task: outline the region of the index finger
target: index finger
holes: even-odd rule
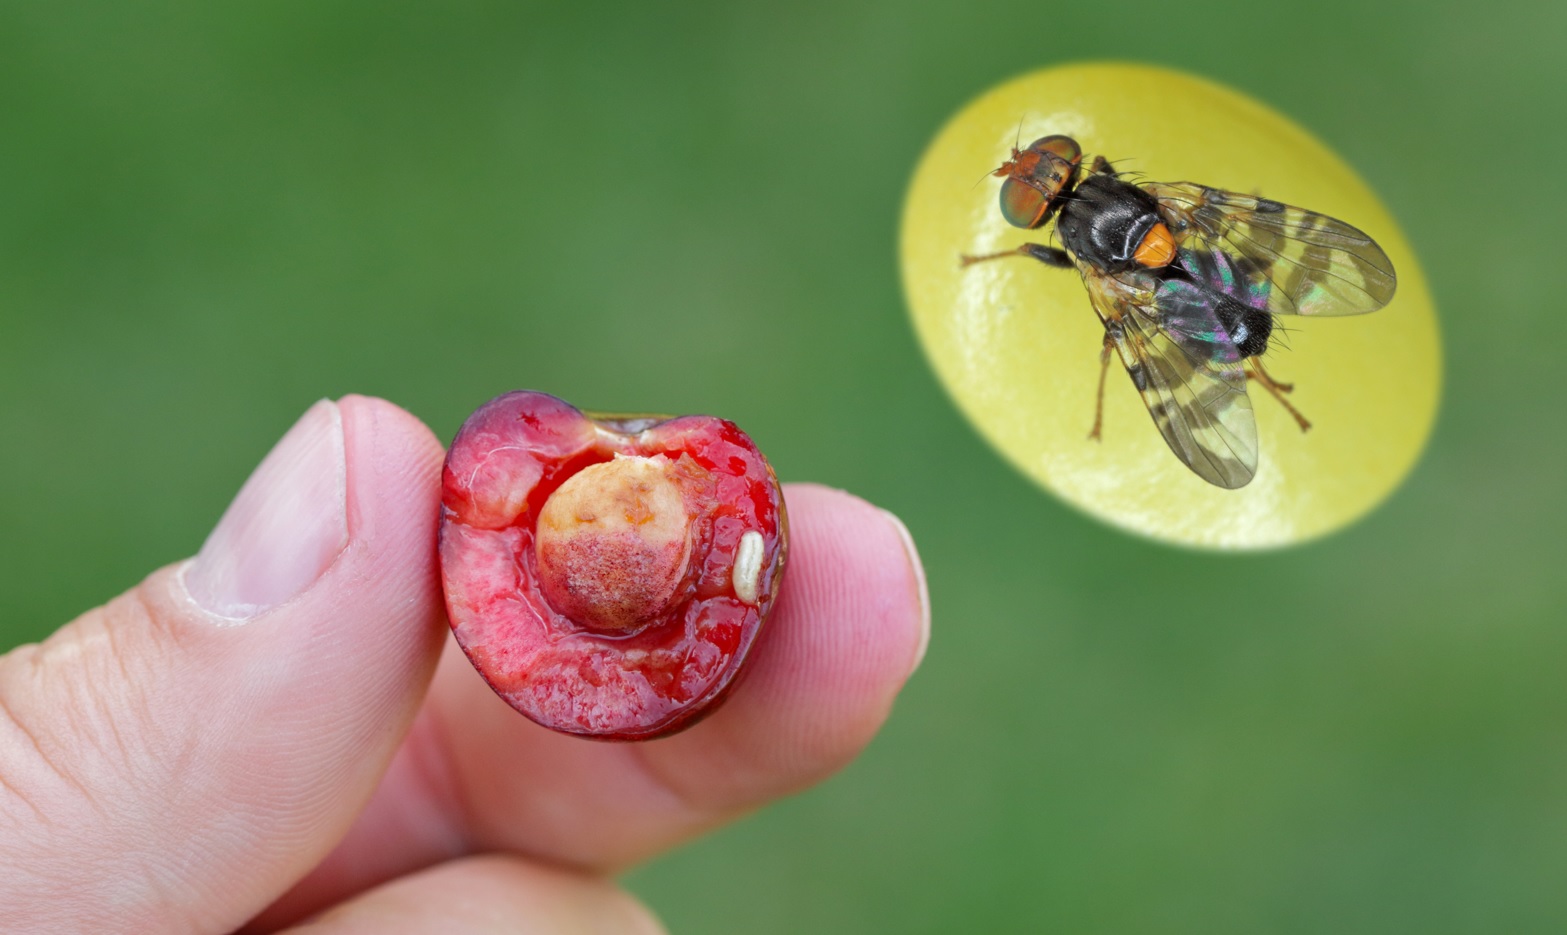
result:
[[[922,571],[908,533],[895,517],[851,495],[819,485],[787,485],[792,531],[790,564],[777,606],[746,677],[721,709],[685,733],[644,743],[606,744],[549,732],[520,716],[492,692],[450,644],[422,713],[368,808],[336,851],[263,917],[283,922],[389,878],[469,852],[502,850],[580,868],[613,871],[672,846],[768,801],[819,781],[853,759],[886,718],[898,691],[920,661],[928,634],[928,605]]]

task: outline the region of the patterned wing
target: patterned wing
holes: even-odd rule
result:
[[[1257,433],[1241,357],[1215,312],[1220,296],[1179,279],[1162,281],[1145,273],[1124,274],[1119,279],[1084,264],[1079,268],[1093,304],[1158,429],[1176,456],[1206,482],[1231,490],[1246,485],[1254,476],[1258,455]]]
[[[1198,281],[1270,313],[1331,316],[1370,312],[1387,305],[1396,291],[1396,274],[1386,254],[1367,234],[1339,220],[1266,199],[1185,183],[1149,183],[1145,188],[1156,198],[1181,249],[1176,261]]]

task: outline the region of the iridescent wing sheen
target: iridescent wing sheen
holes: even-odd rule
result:
[[[1334,218],[1266,199],[1212,188],[1190,182],[1145,184],[1144,188],[1157,199],[1180,248],[1176,261],[1199,281],[1270,313],[1332,316],[1370,312],[1387,305],[1396,291],[1396,274],[1385,252],[1365,232]]]
[[[1230,490],[1248,484],[1255,472],[1258,455],[1256,425],[1246,389],[1247,380],[1240,354],[1214,312],[1220,296],[1183,280],[1164,280],[1142,271],[1112,276],[1083,263],[1079,268],[1093,305],[1154,422],[1174,454],[1203,480]]]

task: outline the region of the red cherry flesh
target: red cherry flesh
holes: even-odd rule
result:
[[[518,390],[493,399],[472,414],[455,437],[444,465],[439,554],[448,613],[457,641],[491,688],[518,711],[550,729],[599,739],[646,740],[682,730],[712,711],[733,687],[775,600],[787,550],[787,523],[783,497],[773,471],[749,437],[729,421],[706,416],[591,416],[548,394]]]

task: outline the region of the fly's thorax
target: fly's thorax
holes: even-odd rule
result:
[[[1155,199],[1141,188],[1108,175],[1091,175],[1077,185],[1058,220],[1058,231],[1065,248],[1080,260],[1106,272],[1119,272],[1149,264],[1139,261],[1139,250],[1164,222]]]

